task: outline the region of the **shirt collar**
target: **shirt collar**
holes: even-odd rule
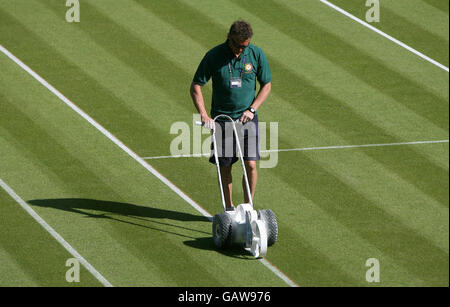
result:
[[[233,59],[235,58],[235,55],[231,49],[229,45],[229,39],[227,39],[225,43],[226,48],[228,51],[229,56]],[[249,49],[249,48],[251,44],[248,44],[250,45],[246,48],[244,50],[241,54],[237,59],[239,59],[242,57],[240,56],[244,56],[248,55]]]

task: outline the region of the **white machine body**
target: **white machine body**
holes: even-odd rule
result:
[[[252,205],[248,203],[244,204],[240,204],[234,211],[225,211],[231,217],[232,223],[232,242],[235,244],[243,244],[245,249],[251,253],[256,258],[264,257],[267,252],[267,228],[265,222],[259,219],[258,218],[257,210],[254,210]]]

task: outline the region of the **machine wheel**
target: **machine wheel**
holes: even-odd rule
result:
[[[232,242],[232,222],[231,218],[227,213],[223,212],[224,213],[217,214],[213,217],[213,221],[212,228],[213,238],[215,245],[219,248],[223,248],[230,247]]]
[[[266,223],[267,229],[267,234],[268,240],[267,244],[268,246],[272,246],[277,241],[278,235],[278,226],[277,221],[275,215],[272,210],[268,209],[264,209],[266,210],[258,210],[258,218],[262,220]]]

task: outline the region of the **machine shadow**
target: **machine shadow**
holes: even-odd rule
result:
[[[232,247],[225,249],[220,249],[215,246],[212,236],[209,237],[197,238],[194,240],[184,241],[183,243],[188,246],[194,248],[211,251],[215,251],[223,255],[244,260],[255,260],[255,258],[251,256],[248,252],[246,252],[242,246],[234,245]]]

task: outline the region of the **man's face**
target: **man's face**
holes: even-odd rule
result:
[[[238,55],[242,53],[246,47],[250,44],[250,40],[252,40],[249,38],[243,41],[241,41],[236,38],[232,36],[229,36],[230,46],[234,54]]]

